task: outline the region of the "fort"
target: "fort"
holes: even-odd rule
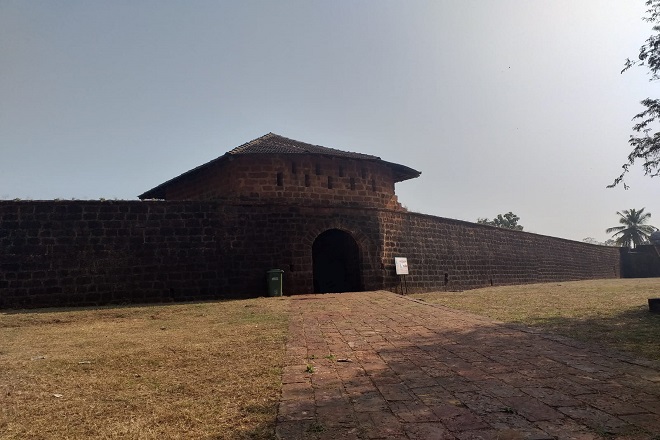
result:
[[[197,300],[261,296],[266,294],[266,270],[283,269],[284,294],[396,289],[401,281],[395,270],[394,257],[407,257],[410,273],[406,279],[409,291],[460,290],[496,285],[620,277],[626,266],[635,267],[620,249],[416,213],[403,209],[395,193],[395,184],[421,175],[419,171],[372,156],[308,144],[269,133],[139,195],[140,201],[0,201],[0,308],[22,308]]]

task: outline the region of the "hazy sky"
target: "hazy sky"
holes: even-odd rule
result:
[[[606,240],[605,228],[617,225],[616,210],[645,207],[660,228],[660,178],[650,179],[637,166],[627,179],[631,189],[607,189],[627,157],[632,116],[641,109],[639,100],[659,93],[642,68],[620,75],[625,58],[634,57],[651,30],[643,20],[644,0],[559,0],[253,1],[65,1],[0,0],[0,199],[135,199],[138,194],[268,132],[315,144],[373,155],[423,171],[420,178],[397,184],[398,199],[412,211],[471,221],[513,210],[527,231],[579,240],[589,236]]]

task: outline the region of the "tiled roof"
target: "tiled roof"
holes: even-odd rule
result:
[[[379,160],[380,158],[376,156],[344,151],[340,150],[293,140],[273,133],[269,133],[265,135],[235,148],[227,153],[231,155],[248,154],[267,154],[271,153],[278,154],[317,154],[358,159],[362,159]]]
[[[141,199],[164,198],[166,187],[172,183],[187,178],[216,163],[227,159],[231,156],[250,154],[313,154],[379,162],[389,167],[393,171],[396,182],[418,177],[421,173],[411,168],[399,164],[383,161],[380,157],[364,154],[344,151],[306,143],[287,138],[273,133],[269,133],[235,148],[219,157],[192,169],[153,188],[138,196]]]

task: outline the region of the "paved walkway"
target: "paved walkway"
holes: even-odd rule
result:
[[[476,316],[382,292],[293,296],[277,432],[280,439],[502,439],[581,439],[618,438],[660,440],[660,368],[658,364],[607,352],[596,352],[571,339],[517,329]]]

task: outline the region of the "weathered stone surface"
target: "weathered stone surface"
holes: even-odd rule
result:
[[[278,432],[290,429],[292,420],[304,420],[300,409],[287,406],[293,393],[302,391],[308,415],[315,414],[316,421],[327,427],[335,426],[362,439],[445,439],[540,440],[563,439],[595,440],[603,438],[652,439],[660,433],[658,413],[660,390],[655,379],[660,367],[658,363],[586,346],[576,349],[574,341],[567,339],[555,340],[552,335],[519,330],[472,315],[442,307],[438,307],[382,291],[320,296],[302,296],[293,301],[289,331],[300,344],[334,345],[351,359],[351,370],[346,370],[343,363],[322,358],[308,358],[295,346],[289,347],[291,364],[283,369],[287,377],[307,363],[323,369],[323,376],[334,376],[336,385],[326,393],[316,393],[312,402],[305,399],[305,382],[293,382],[285,389],[278,419],[283,426]],[[570,380],[575,378],[574,363],[578,359],[585,365],[599,366],[587,387]],[[378,341],[351,348],[352,342],[375,334],[390,342],[386,349]],[[508,358],[522,359],[527,368],[509,368]],[[533,367],[547,367],[550,374],[536,374]],[[293,440],[308,438],[304,432],[298,436],[286,437]],[[429,385],[417,388],[418,382]],[[432,374],[441,369],[442,375]]]
[[[355,241],[359,252],[359,284],[363,290],[396,289],[400,280],[395,272],[394,256],[407,256],[410,270],[406,281],[409,291],[450,290],[475,288],[487,285],[618,277],[620,256],[617,249],[390,209],[329,205],[308,199],[295,206],[287,199],[281,203],[244,202],[229,199],[212,201],[54,201],[45,202],[0,201],[0,308],[98,305],[103,304],[180,301],[266,295],[266,270],[277,268],[284,270],[284,295],[314,292],[312,247],[317,236],[331,229],[346,231]],[[376,342],[384,349],[392,342],[371,331],[352,341],[351,349]],[[419,333],[425,331],[411,325],[409,331]],[[465,368],[464,376],[476,373]],[[405,318],[400,325],[408,328]]]

